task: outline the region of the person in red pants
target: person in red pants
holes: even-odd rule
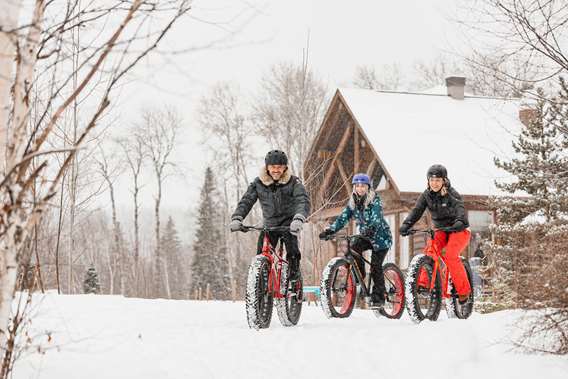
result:
[[[414,208],[402,224],[399,230],[401,236],[407,236],[411,228],[421,217],[426,208],[429,210],[436,230],[434,238],[434,242],[440,250],[445,247],[445,260],[459,298],[460,303],[465,303],[471,292],[470,284],[464,267],[459,256],[468,245],[471,235],[463,201],[459,193],[452,187],[448,178],[446,168],[438,163],[430,167],[427,172],[427,189],[420,195]]]

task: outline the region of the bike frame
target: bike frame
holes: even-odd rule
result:
[[[271,244],[268,232],[273,231],[286,231],[290,228],[282,227],[265,227],[243,226],[243,231],[256,230],[262,231],[264,233],[261,254],[267,258],[269,263],[268,291],[272,293],[274,298],[283,298],[285,297],[281,290],[282,274],[282,268],[283,264],[288,264],[288,261],[283,258],[284,250],[283,242],[279,238],[275,249]]]
[[[264,233],[262,252],[261,255],[265,256],[268,259],[270,267],[268,283],[269,283],[269,289],[273,294],[274,298],[281,298],[285,297],[281,293],[280,286],[281,288],[282,268],[282,262],[288,263],[283,257],[283,245],[281,241],[278,241],[277,250],[272,247],[268,233]]]
[[[347,241],[347,251],[344,256],[348,261],[351,266],[351,270],[355,275],[361,286],[362,293],[365,297],[370,295],[370,289],[372,277],[369,274],[368,281],[368,288],[367,286],[362,278],[364,278],[358,266],[355,261],[355,256],[359,257],[366,263],[370,265],[371,263],[365,259],[363,255],[351,249],[351,240],[355,237],[359,236],[351,236],[344,239]]]
[[[440,250],[434,242],[434,236],[436,231],[429,229],[427,230],[423,230],[415,231],[429,235],[430,237],[424,249],[423,248],[424,253],[433,259],[434,263],[430,285],[429,289],[431,292],[434,288],[437,275],[440,275],[442,287],[442,298],[450,298],[451,296],[448,290],[449,282],[449,278],[447,266],[445,259]]]
[[[371,265],[371,262],[366,259],[363,255],[351,249],[351,240],[357,238],[367,238],[360,235],[355,235],[351,236],[338,237],[347,241],[347,251],[344,256],[345,259],[347,259],[351,267],[351,270],[355,275],[361,286],[361,291],[363,296],[366,297],[370,296],[370,292],[371,282],[372,278],[370,274],[368,277],[368,285],[366,285],[363,279],[362,280],[363,276],[357,264],[356,264],[354,256],[360,257],[367,264]],[[384,280],[388,281],[391,285],[395,285],[386,276]]]

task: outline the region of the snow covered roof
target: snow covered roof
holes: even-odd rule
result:
[[[444,164],[448,170],[448,175],[452,183],[461,194],[478,195],[495,195],[500,194],[493,181],[508,179],[508,174],[494,166],[494,157],[509,159],[513,156],[512,141],[520,132],[521,124],[518,116],[521,100],[466,96],[464,100],[455,100],[445,95],[392,92],[341,88],[338,91],[371,144],[398,190],[402,192],[420,192],[424,190],[427,169],[431,164],[438,163]]]

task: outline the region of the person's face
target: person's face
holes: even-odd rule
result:
[[[282,176],[285,171],[287,166],[285,165],[268,165],[267,168],[268,171],[273,180],[278,181]]]
[[[368,191],[368,184],[356,183],[354,187],[355,192],[360,196],[364,196]]]
[[[438,178],[432,177],[428,180],[430,188],[435,192],[439,192],[442,188],[444,184],[444,179],[442,178]]]

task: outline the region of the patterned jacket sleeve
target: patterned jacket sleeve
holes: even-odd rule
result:
[[[252,182],[249,186],[246,192],[241,199],[238,204],[234,212],[231,217],[231,220],[237,219],[244,220],[257,200],[259,195],[257,194],[255,182]]]
[[[330,224],[330,229],[334,232],[336,232],[342,229],[352,217],[353,213],[352,209],[348,206],[346,206],[342,212],[335,221],[331,226]]]
[[[372,205],[369,225],[366,227],[371,228],[372,228],[376,231],[379,227],[382,219],[383,219],[383,212],[382,203],[381,199],[377,196],[373,202]]]

